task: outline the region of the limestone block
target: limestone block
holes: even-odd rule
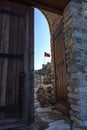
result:
[[[79,119],[80,119],[84,120],[82,121],[87,120],[87,114],[85,113],[84,112],[84,111],[80,113],[75,112],[75,116]]]
[[[73,110],[77,112],[81,112],[80,111],[81,108],[77,105],[75,105],[71,104],[70,106],[72,109]]]
[[[77,105],[79,105],[78,101],[80,100],[76,100],[72,98],[69,98],[69,100],[70,104]]]
[[[79,99],[79,95],[75,93],[72,92],[71,94],[69,91],[68,96],[69,97],[75,99]]]
[[[83,121],[75,117],[71,116],[71,119],[75,122],[80,126],[83,127],[83,130],[85,129],[86,130],[87,128],[87,120]]]

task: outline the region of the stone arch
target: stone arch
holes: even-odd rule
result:
[[[51,35],[52,33],[52,32],[54,29],[56,25],[60,20],[62,16],[61,16],[58,14],[54,13],[44,10],[40,10],[43,14],[47,20],[49,25]]]
[[[52,68],[50,69],[52,69],[51,73],[52,73],[53,76],[54,74],[54,59],[53,48],[53,44],[52,35],[55,29],[55,28],[60,20],[61,20],[62,16],[58,14],[54,13],[44,10],[41,10],[40,8],[40,10],[47,20],[49,26],[50,34],[50,40],[51,54]]]

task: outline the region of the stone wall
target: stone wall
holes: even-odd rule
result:
[[[87,127],[87,2],[78,0],[75,3],[75,0],[71,2],[70,2],[64,11],[64,38],[66,54],[67,73],[67,79],[68,93],[70,105],[70,112],[71,120],[78,124],[82,127]]]

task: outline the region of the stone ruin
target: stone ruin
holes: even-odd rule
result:
[[[54,95],[53,84],[53,75],[51,73],[51,63],[48,62],[46,65],[43,65],[42,69],[38,70],[37,73],[41,75],[40,80],[40,84],[37,91],[37,99],[42,107],[45,106],[49,106],[54,105],[55,101]]]

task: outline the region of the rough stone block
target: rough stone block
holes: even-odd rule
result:
[[[70,106],[72,109],[73,110],[77,112],[80,112],[80,108],[79,105],[72,105],[74,104],[70,105]]]
[[[75,99],[79,99],[79,95],[75,93],[70,93],[69,91],[68,95],[69,97]]]
[[[76,121],[76,125],[77,123],[80,127],[85,128],[85,130],[87,129],[87,120],[83,121],[75,117],[71,116],[71,118],[75,123]]]

